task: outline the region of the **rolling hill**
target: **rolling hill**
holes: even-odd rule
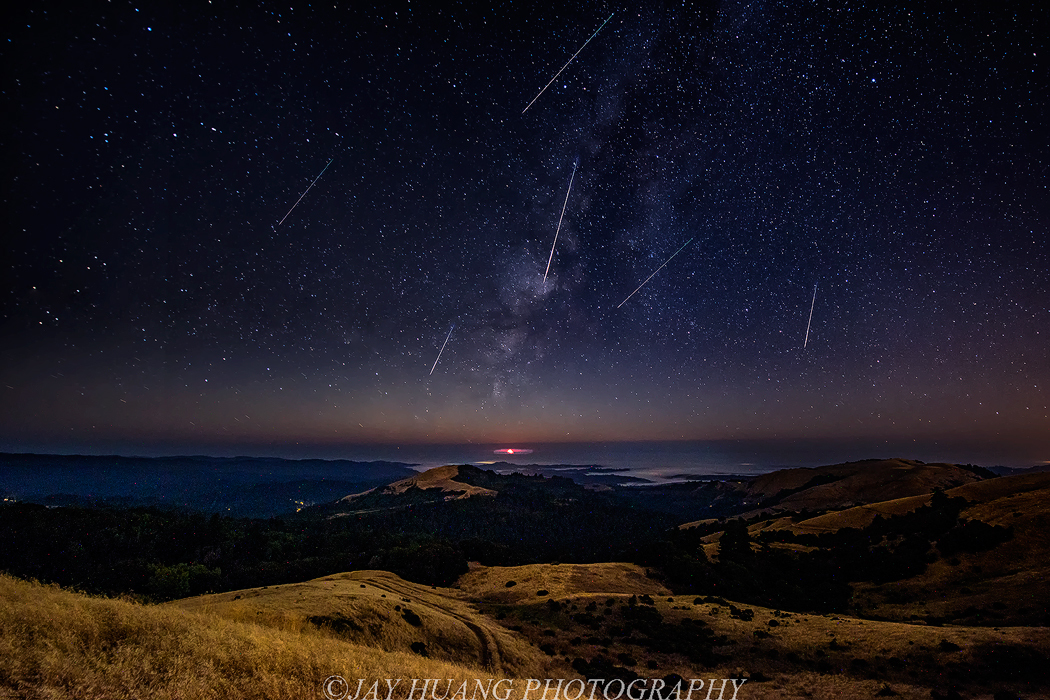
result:
[[[232,620],[255,622],[278,628],[298,630],[315,628],[341,639],[390,652],[425,654],[430,658],[481,668],[509,677],[542,672],[548,664],[545,656],[493,622],[478,616],[462,593],[453,589],[425,586],[407,581],[389,572],[365,570],[339,574],[305,582],[189,598],[168,604],[186,610],[203,612]]]
[[[959,518],[1009,529],[1013,536],[989,549],[977,551],[946,551],[939,545],[937,555],[923,573],[890,586],[856,585],[854,607],[868,615],[888,619],[910,619],[915,616],[966,624],[1050,624],[1050,473],[1041,472],[1007,477],[969,484],[946,491],[947,496],[967,499]]]
[[[970,482],[943,492],[948,499],[961,499],[956,530],[969,522],[1010,531],[1009,538],[987,543],[991,546],[960,547],[947,534],[928,551],[921,573],[884,583],[856,582],[850,608],[860,614],[881,619],[946,621],[990,625],[1040,623],[1050,621],[1050,523],[1050,472],[1034,472]],[[806,539],[851,531],[863,532],[877,523],[929,509],[934,495],[927,493],[826,512],[813,517],[783,516],[757,520],[748,526],[748,532],[754,540],[799,550],[812,551],[818,540]],[[705,536],[705,552],[717,558],[721,531]]]
[[[124,600],[96,598],[50,586],[28,583],[0,574],[0,690],[1,698],[176,698],[190,700],[242,698],[295,699],[321,696],[323,680],[337,673],[349,679],[424,678],[454,679],[458,682],[491,677],[492,671],[478,665],[462,665],[425,657],[410,651],[393,651],[348,641],[326,627],[235,619],[203,611],[191,611],[177,605],[143,605]]]
[[[885,460],[867,460],[820,467],[778,470],[750,480],[744,490],[744,502],[795,511],[840,509],[859,504],[872,503],[931,493],[936,488],[947,489],[994,476],[990,473],[983,474],[976,470],[945,463],[924,463],[919,461],[896,458]]]
[[[278,520],[236,520],[160,511],[3,506],[3,531],[10,562],[16,547],[49,564],[34,570],[88,580],[108,565],[107,586],[134,561],[145,587],[105,589],[179,599],[159,605],[96,597],[0,576],[0,697],[317,697],[319,681],[335,672],[353,678],[531,679],[745,678],[739,698],[823,698],[842,697],[963,698],[1046,697],[1050,671],[1042,661],[1050,650],[1050,473],[995,477],[977,468],[894,459],[787,470],[750,480],[674,487],[671,502],[737,514],[677,528],[673,508],[650,510],[644,504],[666,492],[660,488],[633,500],[614,488],[589,489],[559,476],[500,474],[467,466],[441,467]],[[187,592],[222,585],[218,592],[186,597]]]
[[[527,678],[623,679],[732,678],[746,680],[737,696],[743,699],[784,698],[898,697],[913,700],[941,697],[1040,697],[1050,686],[1050,674],[1041,660],[1050,644],[1048,628],[934,627],[829,614],[819,615],[740,605],[723,598],[673,595],[636,566],[613,564],[475,568],[451,589],[421,587],[380,571],[341,574],[292,585],[196,597],[158,606],[94,597],[0,576],[0,697],[294,698],[320,696],[320,682],[334,673],[369,684],[378,679],[438,678],[454,687],[494,677],[511,679],[514,699],[520,699]],[[407,682],[391,695],[406,698]]]

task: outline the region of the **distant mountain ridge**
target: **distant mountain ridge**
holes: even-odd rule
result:
[[[1001,476],[1008,476],[1025,474],[1046,472],[1050,471],[1050,464],[1043,464],[1025,468],[1018,468],[1002,466],[995,466],[987,468],[992,472]]]
[[[56,505],[71,504],[174,507],[248,517],[267,517],[295,511],[305,505],[335,500],[350,490],[363,490],[418,474],[409,464],[383,461],[369,462],[312,459],[292,460],[277,458],[184,456],[170,457],[143,457],[26,454],[0,453],[0,494],[7,498]]]

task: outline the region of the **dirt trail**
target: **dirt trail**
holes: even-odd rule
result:
[[[466,626],[478,639],[480,654],[479,665],[500,674],[505,670],[503,666],[504,653],[499,638],[489,630],[475,622],[467,616],[454,609],[443,596],[433,593],[430,588],[407,581],[371,576],[353,577],[367,583],[378,589],[403,597],[413,596],[413,602],[452,618]]]

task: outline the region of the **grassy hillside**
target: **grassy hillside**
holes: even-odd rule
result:
[[[911,496],[868,504],[822,514],[817,516],[800,519],[790,516],[760,522],[748,528],[753,535],[768,530],[786,530],[797,534],[834,532],[846,527],[861,529],[868,527],[879,516],[890,517],[911,512],[929,503],[931,494]]]
[[[900,563],[905,556],[913,563],[891,576],[892,566],[880,572],[852,575],[853,593],[849,609],[864,616],[892,620],[922,620],[934,623],[952,622],[981,625],[1048,624],[1050,616],[1050,512],[1050,474],[1044,472],[997,478],[968,483],[944,492],[943,503],[951,502],[957,513],[938,525],[931,515],[922,515],[933,507],[934,494],[910,496],[805,517],[798,514],[754,518],[746,528],[751,539],[762,546],[808,552],[829,551],[844,563],[858,558],[845,550],[863,548],[894,553],[890,563]],[[724,525],[709,520],[703,527],[711,532],[699,539],[707,556],[718,557]],[[891,524],[903,519],[901,527]]]
[[[178,698],[182,699],[279,698],[295,699],[320,697],[321,681],[334,673],[349,678],[453,678],[459,680],[491,677],[491,671],[425,658],[410,652],[393,652],[352,643],[312,626],[269,625],[192,612],[176,606],[146,606],[122,600],[89,597],[50,586],[28,583],[0,574],[0,698]]]
[[[1050,686],[1050,672],[1041,661],[1050,645],[1050,629],[946,627],[865,620],[847,616],[788,613],[718,598],[671,595],[636,566],[622,564],[478,568],[463,577],[456,590],[418,587],[384,572],[365,572],[321,578],[304,584],[201,597],[155,606],[93,597],[0,576],[0,697],[287,698],[320,697],[320,681],[335,673],[351,679],[438,678],[460,682],[497,677],[514,678],[514,697],[519,699],[527,678],[730,678],[748,678],[739,695],[741,699],[898,697],[913,700],[946,697],[1042,697]],[[430,659],[400,647],[425,638]],[[440,654],[470,660],[462,664],[434,658]],[[502,594],[520,588],[526,595],[507,597]],[[404,699],[406,688],[399,686],[392,696]]]
[[[856,585],[854,608],[867,614],[888,619],[909,619],[916,616],[965,624],[1050,624],[1050,475],[1046,472],[1007,477],[965,485],[948,491],[947,496],[964,498],[971,503],[960,512],[960,518],[1012,529],[1013,537],[985,551],[946,551],[939,546],[938,556],[922,574],[888,586]]]
[[[461,467],[450,465],[431,469],[385,486],[360,493],[348,495],[339,500],[332,510],[337,515],[344,516],[384,509],[403,508],[410,504],[429,503],[466,498],[473,496],[495,496],[497,492],[454,480],[458,475]]]
[[[976,468],[968,468],[946,463],[924,463],[920,461],[896,458],[885,460],[867,460],[813,468],[784,469],[757,477],[749,482],[746,488],[747,498],[757,503],[777,506],[784,509],[796,511],[808,509],[838,509],[864,503],[871,503],[930,493],[936,488],[947,489],[977,481],[992,475],[980,473]]]
[[[972,505],[962,512],[965,516],[997,524],[1012,524],[1013,512],[1026,513],[1034,517],[1045,511],[1042,505],[1050,485],[1050,473],[1042,472],[979,481],[946,490],[947,496],[964,498]],[[789,530],[793,532],[833,532],[846,527],[865,528],[878,516],[893,516],[911,512],[931,502],[932,490],[923,494],[870,503],[841,510],[831,510],[818,516],[801,519],[788,517],[764,521],[750,528],[753,534],[765,530]]]
[[[479,617],[460,591],[415,584],[384,571],[355,571],[299,583],[189,598],[169,604],[185,610],[201,611],[227,619],[251,622],[294,631],[311,630],[386,651],[425,654],[430,658],[487,669],[503,676],[546,676],[548,664],[546,657],[517,636],[486,618]]]
[[[456,585],[472,599],[486,603],[509,604],[527,603],[567,595],[644,594],[667,595],[671,592],[647,575],[639,566],[623,563],[530,565],[511,567],[477,567],[460,578]]]
[[[673,595],[636,565],[610,563],[589,565],[540,565],[475,569],[461,578],[457,587],[477,601],[483,613],[517,631],[563,667],[566,674],[608,678],[663,677],[673,673],[685,677],[748,677],[739,698],[869,698],[888,696],[929,700],[932,691],[948,694],[954,687],[965,697],[991,697],[995,692],[1041,698],[1050,681],[1050,674],[1038,661],[1050,646],[1050,629],[1025,627],[1005,628],[940,627],[860,619],[852,616],[790,613],[759,606],[744,605],[718,597]]]

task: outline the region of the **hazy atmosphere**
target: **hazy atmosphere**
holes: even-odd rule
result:
[[[0,450],[337,455],[352,445],[714,440],[855,441],[905,456],[1008,463],[1028,466],[1050,459],[1050,301],[1047,10],[1037,3],[911,4],[907,8],[734,2],[492,6],[433,3],[352,4],[40,3],[7,11],[2,45],[5,234],[0,308]]]

